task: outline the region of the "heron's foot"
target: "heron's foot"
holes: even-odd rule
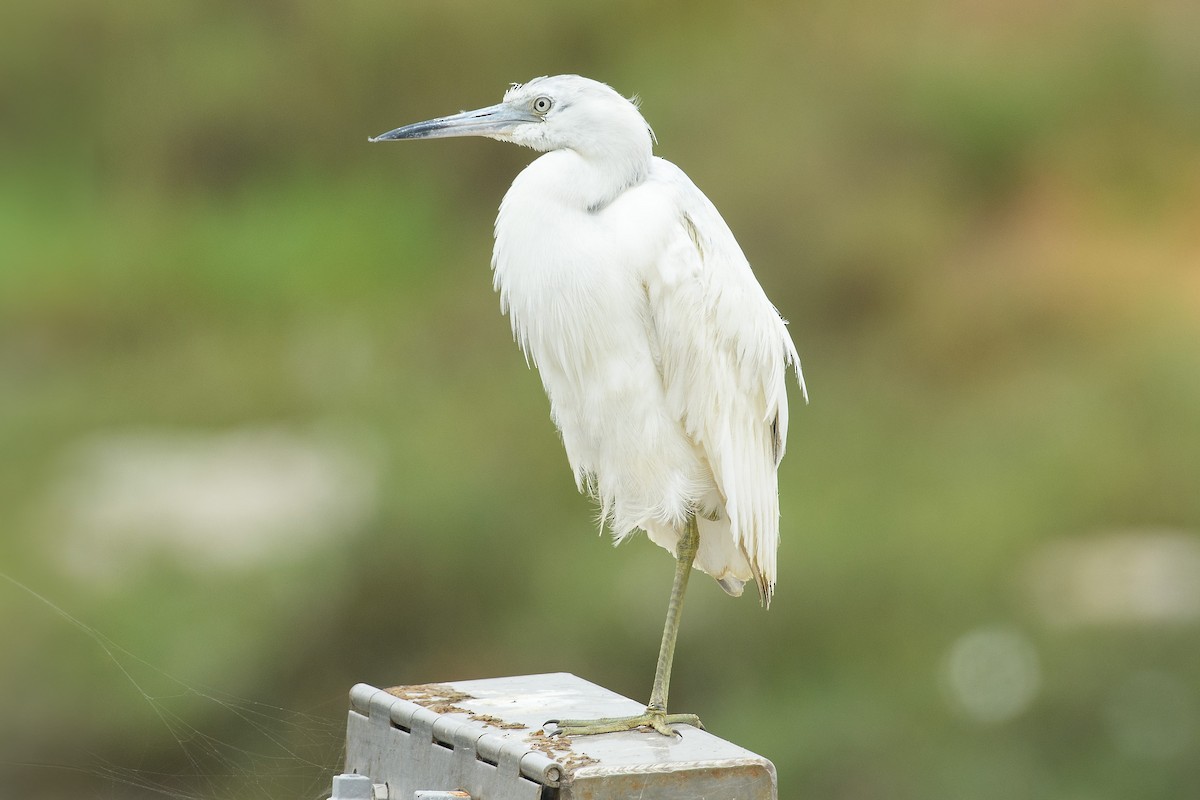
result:
[[[667,714],[663,709],[647,708],[643,714],[625,717],[617,717],[582,720],[572,719],[550,720],[545,723],[556,727],[550,736],[578,736],[637,730],[645,728],[650,728],[665,736],[680,736],[669,726],[683,724],[690,725],[699,729],[704,729],[697,715],[691,714]]]

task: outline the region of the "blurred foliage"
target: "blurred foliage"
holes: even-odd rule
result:
[[[0,580],[0,619],[10,644],[0,662],[0,793],[12,797],[317,796],[338,764],[345,691],[358,680],[384,685],[567,670],[637,698],[648,690],[672,564],[643,539],[614,550],[595,536],[594,511],[576,493],[535,375],[525,369],[489,287],[490,224],[506,185],[532,154],[486,140],[367,146],[366,137],[415,120],[494,102],[510,80],[577,71],[639,95],[665,156],[684,167],[723,212],[797,339],[814,400],[794,407],[791,449],[780,473],[784,526],[780,591],[769,613],[697,580],[689,598],[671,699],[718,733],[776,761],[783,798],[1180,798],[1200,785],[1200,652],[1196,616],[1052,625],[1024,576],[1047,542],[1162,529],[1195,543],[1200,522],[1200,8],[1194,2],[636,3],[101,2],[15,0],[0,7],[0,569],[91,627],[88,633],[18,586]],[[329,541],[232,568],[205,568],[160,549],[129,559],[116,581],[98,584],[66,566],[73,541],[59,490],[83,441],[131,432],[210,434],[256,429],[341,432],[370,452],[379,483],[368,513]],[[970,631],[1015,630],[1037,656],[1036,692],[1002,720],[965,715],[947,687],[947,660]]]

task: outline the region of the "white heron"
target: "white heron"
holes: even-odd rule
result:
[[[594,720],[552,720],[560,734],[583,735],[649,727],[671,736],[670,724],[700,724],[695,714],[667,714],[668,688],[683,599],[692,565],[715,578],[728,594],[739,596],[746,581],[755,580],[763,604],[769,604],[775,585],[779,521],[777,475],[788,428],[786,373],[791,365],[807,400],[797,353],[785,323],[762,290],[736,240],[715,207],[677,166],[652,154],[653,133],[635,104],[605,84],[576,75],[559,75],[511,85],[500,104],[400,127],[369,141],[484,136],[545,152],[519,174],[499,206],[492,263],[495,289],[526,359],[537,367],[579,489],[595,497],[618,543],[640,528],[676,558],[676,569],[650,702],[642,715]]]

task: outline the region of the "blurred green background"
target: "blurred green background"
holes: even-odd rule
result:
[[[576,71],[640,96],[663,155],[683,167],[723,212],[797,340],[813,396],[807,409],[794,397],[791,444],[780,474],[784,518],[779,592],[769,613],[748,596],[733,602],[709,579],[693,582],[676,662],[672,706],[777,763],[782,798],[1181,798],[1200,788],[1200,6],[1190,0],[1083,2],[631,3],[101,2],[15,0],[0,6],[0,563],[0,753],[3,797],[318,797],[338,766],[348,688],[567,670],[639,699],[649,692],[672,561],[642,537],[616,550],[596,534],[593,507],[576,492],[536,374],[526,369],[490,287],[490,224],[509,181],[534,154],[484,139],[368,146],[366,138],[401,124],[496,102],[510,81]]]

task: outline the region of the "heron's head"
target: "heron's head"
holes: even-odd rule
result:
[[[573,149],[585,155],[602,154],[614,150],[649,155],[653,134],[634,103],[604,84],[575,74],[536,78],[524,84],[513,84],[500,104],[401,127],[371,139],[375,141],[466,136],[480,136],[511,142],[541,151]]]

